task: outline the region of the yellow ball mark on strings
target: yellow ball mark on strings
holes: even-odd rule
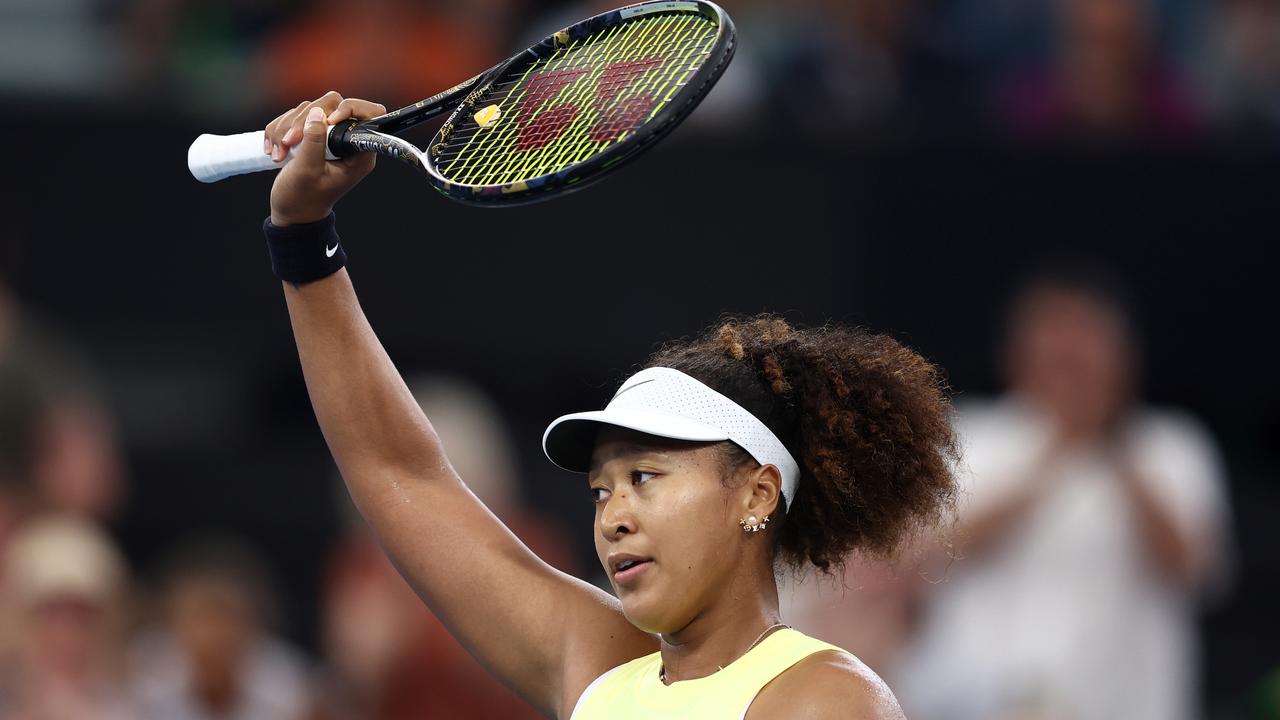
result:
[[[495,124],[500,118],[502,113],[498,104],[491,104],[476,112],[473,117],[477,125],[482,128],[488,128]]]

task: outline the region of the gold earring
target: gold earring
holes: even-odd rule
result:
[[[739,522],[745,532],[757,532],[766,529],[767,524],[770,520],[770,516],[766,515],[764,519],[760,521],[756,516],[752,515],[740,520]]]

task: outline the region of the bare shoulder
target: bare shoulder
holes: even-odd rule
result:
[[[762,689],[746,716],[746,720],[772,720],[784,718],[797,720],[905,720],[902,710],[892,692],[880,677],[857,658],[843,652],[826,651],[812,654],[780,675]]]

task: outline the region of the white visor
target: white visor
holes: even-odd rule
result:
[[[624,382],[604,410],[568,414],[553,421],[544,433],[543,448],[548,458],[559,467],[575,472],[587,472],[600,424],[617,426],[660,437],[680,440],[709,442],[729,440],[741,447],[762,465],[774,465],[781,475],[783,496],[790,508],[799,479],[799,466],[784,445],[764,423],[738,404],[695,379],[675,369],[655,367],[637,373]]]

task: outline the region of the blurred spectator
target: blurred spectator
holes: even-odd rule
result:
[[[109,0],[5,0],[0,6],[0,93],[20,93],[30,97],[102,100],[112,97],[122,86],[124,50],[116,11],[120,4]]]
[[[96,389],[96,382],[85,358],[53,328],[27,312],[5,284],[5,267],[0,267],[0,550],[24,517],[46,513],[73,515],[96,521],[112,520],[123,501],[124,481],[122,462],[113,427]]]
[[[209,540],[197,544],[171,558],[163,583],[162,595],[163,627],[145,633],[136,645],[137,694],[146,720],[296,720],[306,717],[311,703],[308,669],[299,654],[266,631],[273,601],[267,573],[251,550],[231,540]]]
[[[1185,82],[1168,63],[1157,45],[1154,0],[1058,0],[1058,40],[1049,69],[1018,75],[998,98],[1006,125],[1017,134],[1029,137],[1073,136],[1134,139],[1152,136],[1165,139],[1184,139],[1196,132],[1203,123]]]
[[[1204,78],[1209,101],[1221,123],[1229,130],[1265,133],[1275,139],[1280,130],[1280,3],[1275,0],[1223,0],[1214,4],[1218,17],[1210,26],[1209,49]]]
[[[138,0],[129,4],[127,24],[130,58],[127,79],[138,100],[179,102],[183,107],[199,112],[201,116],[240,115],[258,108],[263,99],[260,83],[253,73],[255,52],[269,31],[274,28],[287,9],[287,0]]]
[[[30,522],[13,538],[5,557],[3,656],[0,668],[0,716],[9,720],[133,720],[138,717],[129,701],[122,673],[121,642],[127,570],[123,559],[104,532],[81,520],[49,517]]]
[[[107,520],[113,517],[119,508],[123,489],[119,453],[113,432],[101,406],[90,397],[65,398],[49,408],[39,427],[33,467],[38,507],[97,520]]]
[[[752,35],[766,44],[771,86],[790,120],[812,131],[830,134],[847,132],[851,126],[880,126],[889,121],[900,105],[902,55],[915,7],[915,0],[829,0],[825,2],[769,6],[778,13]]]
[[[352,529],[333,558],[325,605],[325,650],[335,682],[326,684],[333,697],[327,698],[320,716],[329,720],[409,720],[415,718],[538,718],[536,711],[498,682],[465,651],[413,593],[386,558],[363,524],[352,514]],[[542,559],[568,573],[573,570],[567,545],[554,530],[523,506],[516,481],[514,455],[499,411],[482,392],[454,379],[428,377],[409,381],[419,403],[428,411],[434,428],[450,451],[450,462],[472,491]]]
[[[425,3],[408,0],[365,0],[354,13],[350,4],[339,0],[320,0],[270,37],[262,49],[258,73],[265,83],[267,99],[279,112],[336,88],[346,96],[364,97],[395,107],[444,90],[501,60],[515,0],[489,0],[472,3],[460,1]]]
[[[918,21],[919,31],[928,35],[930,43],[941,46],[946,53],[967,58],[972,62],[983,67],[1010,66],[1033,59],[1037,54],[1042,55],[1051,34],[1056,0],[1042,0],[1031,2],[1024,0],[950,0],[944,3],[922,3]]]
[[[1004,352],[1010,392],[997,402],[961,406],[958,415],[965,448],[969,497],[961,515],[960,558],[936,590],[918,643],[897,686],[909,716],[923,720],[998,720],[1010,718],[1182,720],[1199,714],[1195,596],[1222,573],[1227,515],[1221,463],[1212,439],[1201,426],[1185,414],[1142,407],[1138,399],[1138,352],[1131,318],[1118,285],[1101,270],[1062,267],[1031,282],[1014,303]]]

